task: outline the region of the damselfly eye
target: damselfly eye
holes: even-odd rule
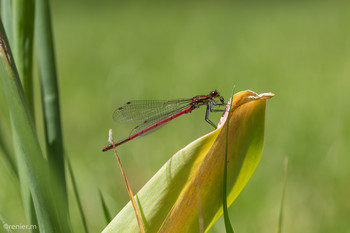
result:
[[[215,90],[213,91],[209,94],[213,97],[219,97],[220,96],[218,92],[216,91],[218,90]]]

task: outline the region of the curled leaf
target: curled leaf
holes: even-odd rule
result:
[[[226,139],[228,135],[227,172],[227,201],[229,206],[233,202],[246,184],[253,173],[260,159],[263,145],[264,133],[265,110],[266,100],[274,96],[271,92],[259,95],[251,91],[244,91],[233,95],[230,119],[227,118],[228,112],[224,114],[217,129],[191,143],[174,155],[151,179],[139,192],[136,197],[146,232],[196,232],[207,231],[222,213],[223,171],[224,167]],[[129,202],[102,232],[138,232],[138,225],[133,213],[133,208]],[[229,120],[228,134],[226,125]]]

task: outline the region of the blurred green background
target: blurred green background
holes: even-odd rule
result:
[[[100,232],[105,225],[98,189],[102,191],[113,215],[117,214],[129,199],[113,152],[102,153],[101,148],[107,144],[108,129],[112,127],[115,140],[129,135],[132,126],[116,124],[112,119],[113,110],[128,101],[135,99],[160,99],[187,98],[216,89],[228,99],[235,85],[237,91],[249,89],[259,93],[272,91],[276,96],[267,102],[265,144],[261,161],[254,175],[239,197],[229,209],[232,222],[236,232],[274,232],[277,226],[283,179],[283,159],[289,156],[289,170],[285,204],[283,232],[350,232],[350,103],[348,95],[350,86],[350,4],[346,1],[219,1],[169,1],[165,2],[119,1],[76,1],[52,1],[53,20],[57,59],[64,138],[66,154],[71,159],[83,205],[91,232]],[[118,151],[135,194],[175,152],[213,128],[203,120],[205,110],[201,109],[175,120],[160,130],[150,135],[123,145]],[[6,161],[0,155],[0,210],[8,221],[25,223],[25,219],[18,184],[8,169]],[[11,135],[5,98],[0,92],[1,133],[11,142]],[[70,205],[73,215],[73,225],[78,233],[82,227],[77,211],[77,205],[70,190]],[[42,122],[39,83],[36,79],[36,108],[37,122]],[[224,232],[223,219],[219,220],[209,232]],[[43,125],[37,124],[39,135],[43,142]],[[211,114],[213,120],[218,121],[220,114]]]

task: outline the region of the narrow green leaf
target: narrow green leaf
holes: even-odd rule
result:
[[[1,0],[1,18],[3,22],[3,23],[10,45],[12,45],[13,41],[13,36],[12,38],[13,33],[12,20],[12,0]]]
[[[106,204],[103,196],[101,192],[101,190],[99,190],[99,194],[103,210],[105,219],[107,224],[112,220],[111,215]]]
[[[148,182],[137,194],[138,204],[143,220],[146,232],[200,232],[201,224],[206,233],[223,212],[222,203],[223,191],[222,187],[225,156],[225,143],[228,138],[227,171],[227,201],[228,205],[232,204],[250,178],[259,162],[262,150],[264,135],[265,110],[266,100],[275,95],[268,93],[259,95],[250,91],[244,91],[234,95],[232,99],[232,106],[230,116],[226,113],[217,129],[193,142],[175,154]],[[133,215],[133,208],[129,202],[118,214],[104,230],[103,233],[112,232],[138,232],[138,227],[136,219]],[[228,137],[226,125],[229,120]]]
[[[28,178],[25,171],[25,165],[22,159],[25,155],[20,153],[22,152],[19,150],[15,150],[16,159],[18,168],[17,173],[19,177],[21,189],[21,193],[25,211],[29,223],[33,224],[37,224],[34,208],[33,200],[29,189]],[[14,5],[12,1],[3,0],[2,17],[6,24],[5,25],[7,33],[9,33],[11,37],[11,44],[19,50],[19,43],[15,43],[20,40],[15,40],[13,34],[13,29],[17,29],[20,27],[14,27],[13,25],[19,26],[19,24],[13,23],[13,21],[17,22],[21,21],[18,19],[23,17],[21,13],[19,4],[15,4],[19,2],[17,1]],[[14,140],[18,137],[17,132],[13,130],[13,134]],[[7,151],[5,152],[10,162],[12,160]],[[19,63],[23,64],[22,60],[20,59]],[[19,36],[20,33],[16,33],[16,36]],[[13,124],[13,122],[10,123]]]
[[[77,185],[75,179],[72,167],[71,166],[70,160],[68,158],[66,159],[70,176],[71,182],[72,184],[75,197],[76,198],[79,211],[83,224],[84,229],[86,233],[88,233],[88,229],[86,219],[82,206],[80,198],[78,191]]]
[[[57,191],[54,187],[50,185],[48,165],[42,154],[35,130],[32,117],[31,117],[22,86],[20,82],[13,58],[7,40],[1,20],[0,21],[0,77],[9,110],[12,128],[14,132],[14,144],[16,153],[22,157],[17,159],[23,161],[22,167],[18,167],[19,171],[25,174],[28,179],[28,183],[32,196],[35,208],[39,226],[41,232],[51,233],[52,232],[70,232],[67,228],[67,219],[62,218],[58,219],[57,213],[54,208],[56,203],[60,204],[60,200],[53,200],[51,194]]]
[[[1,154],[4,156],[5,160],[8,164],[11,172],[18,178],[18,171],[13,157],[10,153],[10,151],[7,144],[4,139],[3,132],[2,134],[2,130],[0,127],[0,149],[2,152]]]
[[[32,66],[33,60],[33,45],[34,23],[34,0],[13,0],[13,43],[12,45],[14,58],[18,72],[22,82],[22,84],[29,108],[33,118],[34,118],[33,88],[33,70]]]
[[[13,41],[12,45],[14,58],[18,73],[21,79],[26,99],[32,119],[34,119],[33,86],[32,62],[33,60],[33,43],[34,21],[34,0],[13,0],[13,21],[12,19],[13,27]],[[32,197],[29,191],[28,181],[25,173],[20,171],[20,176],[21,192],[25,210],[28,221],[31,225],[37,225],[37,221]],[[21,158],[26,155],[19,155],[16,151],[17,163],[21,171],[25,170],[24,162]],[[38,229],[32,229],[31,232],[38,232]]]
[[[284,163],[284,174],[283,185],[282,192],[281,203],[279,215],[279,220],[277,229],[277,233],[281,233],[282,232],[283,220],[283,213],[284,205],[285,195],[287,179],[288,167],[288,157],[286,157]]]
[[[48,160],[51,168],[58,178],[60,189],[65,190],[66,185],[65,182],[64,155],[60,114],[59,95],[57,80],[57,74],[56,69],[53,38],[51,24],[50,8],[48,0],[35,0],[35,29],[40,79],[41,85],[43,110],[45,126],[46,147]]]
[[[234,233],[234,231],[229,218],[227,203],[227,169],[228,163],[227,159],[228,155],[228,146],[229,140],[228,142],[229,132],[229,121],[227,121],[226,127],[227,125],[226,135],[225,148],[225,152],[224,171],[223,188],[223,211],[225,227],[227,233]],[[229,111],[228,114],[228,119],[230,119],[231,111]],[[230,105],[229,109],[233,108],[232,107],[232,101],[230,101]]]
[[[64,158],[64,154],[60,114],[59,95],[55,59],[53,38],[51,24],[51,16],[49,4],[49,0],[35,0],[35,30],[40,80],[42,94],[41,95],[42,100],[44,125],[47,157],[52,175],[55,177],[56,185],[58,192],[55,193],[56,199],[61,200],[56,206],[57,213],[61,218],[68,219],[68,200],[67,196],[65,175]]]

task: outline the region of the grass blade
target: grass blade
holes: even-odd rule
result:
[[[287,179],[288,167],[288,157],[286,157],[284,163],[284,176],[283,183],[282,194],[280,210],[279,215],[279,220],[277,229],[277,233],[281,233],[282,232],[283,220],[283,213],[284,205],[285,195]]]
[[[28,179],[26,173],[24,172],[26,168],[22,159],[26,155],[22,154],[20,150],[15,150],[15,154],[17,163],[18,170],[17,171],[17,175],[19,178],[21,190],[21,194],[24,207],[27,219],[32,224],[36,223],[36,218],[33,206],[33,202],[31,194],[29,188]],[[13,34],[13,21],[18,22],[21,20],[16,20],[22,15],[18,11],[19,7],[13,7],[13,1],[3,0],[2,3],[2,17],[5,23],[6,32],[8,33],[12,47],[17,47],[17,50],[19,50],[19,43],[16,44]],[[14,139],[18,138],[16,131],[13,131],[13,135]],[[9,157],[8,161],[12,161],[7,152],[4,153]],[[11,162],[11,168],[13,166]],[[13,15],[13,10],[15,12]],[[15,23],[16,26],[19,25]],[[17,1],[14,5],[16,5]],[[20,27],[16,27],[16,29]],[[13,124],[13,122],[10,123]],[[18,41],[20,40],[15,40]]]
[[[8,164],[10,169],[9,170],[14,174],[17,179],[18,177],[18,172],[17,167],[14,160],[13,156],[11,156],[10,151],[8,148],[3,136],[1,128],[0,129],[0,150],[1,150],[4,157]]]
[[[68,158],[66,159],[70,176],[72,184],[75,197],[76,198],[79,211],[83,224],[84,229],[86,233],[88,233],[88,229],[86,219],[82,206],[80,198],[78,191],[77,185],[75,179],[72,167],[71,166],[70,160]]]
[[[228,163],[227,159],[228,155],[228,147],[229,139],[228,141],[229,133],[229,122],[228,120],[226,127],[227,125],[225,148],[225,153],[224,168],[223,191],[223,211],[225,227],[227,233],[234,233],[234,231],[229,218],[227,203],[227,169]],[[228,111],[228,119],[230,119],[231,111]],[[232,101],[230,101],[230,105],[229,109],[233,108],[232,107]]]
[[[103,196],[101,192],[101,190],[99,190],[99,194],[103,210],[105,219],[107,224],[112,220],[111,215],[106,204]]]
[[[22,84],[29,108],[34,120],[33,85],[33,70],[32,66],[33,62],[33,44],[34,22],[34,0],[14,0],[13,3],[13,46],[12,44],[14,58],[19,76],[21,78]]]
[[[65,177],[64,154],[61,123],[58,85],[55,58],[53,36],[51,24],[51,16],[49,4],[49,0],[35,0],[35,29],[39,70],[41,89],[42,94],[41,94],[43,110],[43,114],[45,133],[46,150],[49,166],[53,177],[55,178],[57,190],[55,198],[62,201],[56,206],[58,216],[63,217],[67,220],[69,216],[68,211],[68,202]]]
[[[48,160],[51,168],[58,178],[60,187],[62,190],[66,190],[65,178],[64,159],[64,155],[60,114],[59,95],[57,80],[53,38],[51,24],[50,9],[48,0],[35,0],[35,7],[36,12],[35,17],[35,24],[38,60],[42,95],[43,112],[44,116],[46,147]]]
[[[34,114],[34,105],[33,98],[34,100],[33,87],[33,70],[32,66],[33,58],[33,43],[34,21],[34,0],[14,0],[12,5],[13,9],[13,41],[12,45],[14,58],[19,77],[21,77],[22,85],[32,119],[35,119]],[[37,221],[32,196],[29,191],[28,181],[25,173],[21,172],[20,175],[21,192],[25,211],[28,221],[32,225],[38,225]],[[25,168],[21,155],[16,154],[17,159],[17,163],[22,172]],[[31,232],[38,232],[38,230],[32,229]]]
[[[1,16],[3,23],[3,25],[5,29],[9,43],[10,43],[11,46],[13,42],[13,36],[12,38],[13,33],[12,18],[12,0],[1,0]]]

